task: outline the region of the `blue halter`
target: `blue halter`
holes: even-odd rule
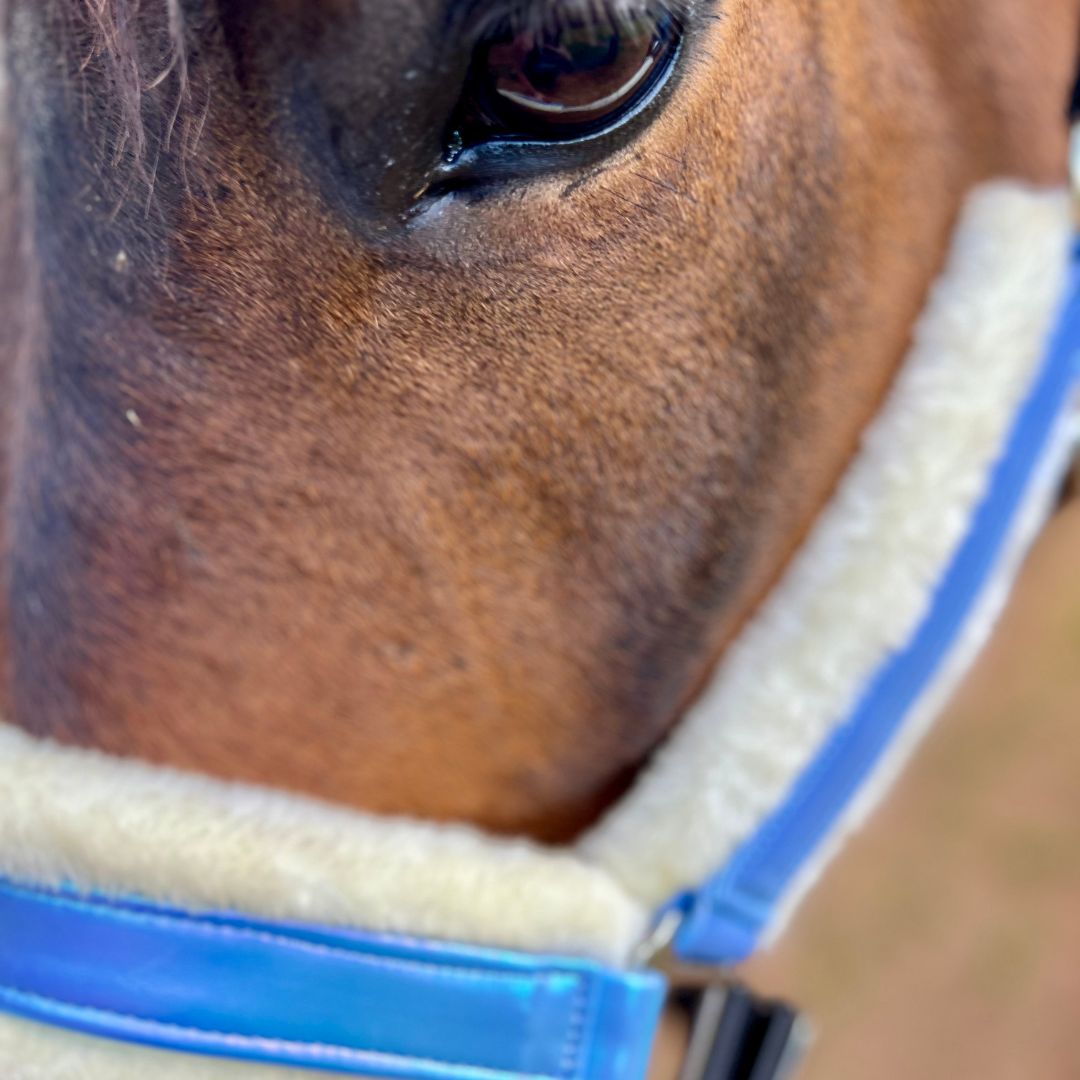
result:
[[[36,1021],[99,1036],[172,1050],[373,1077],[437,1080],[640,1080],[645,1072],[668,985],[656,971],[614,971],[588,962],[320,927],[178,911],[146,903],[56,892],[0,880],[0,1008]],[[672,950],[681,961],[725,965],[749,956],[791,882],[814,855],[899,733],[912,705],[934,677],[1003,552],[1007,537],[1080,380],[1080,254],[1074,252],[1068,295],[1041,372],[1017,419],[969,533],[939,586],[929,613],[906,647],[895,653],[868,686],[854,714],[830,739],[781,805],[716,875],[695,892],[677,897],[657,918],[679,916]]]

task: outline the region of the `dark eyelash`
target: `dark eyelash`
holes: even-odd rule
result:
[[[691,0],[493,0],[471,0],[465,5],[463,38],[473,43],[501,33],[529,31],[554,33],[568,25],[594,27],[599,31],[616,29],[643,18],[664,16],[683,22]]]

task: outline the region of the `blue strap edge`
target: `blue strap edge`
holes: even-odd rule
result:
[[[928,614],[905,647],[893,654],[869,683],[849,720],[837,729],[776,809],[701,889],[676,896],[663,910],[680,909],[684,916],[673,944],[676,955],[689,962],[730,964],[751,956],[802,869],[813,859],[901,732],[915,705],[941,667],[1004,552],[1016,516],[1039,473],[1041,459],[1072,402],[1080,376],[1080,243],[1075,243],[1066,295],[1043,365],[1013,427],[968,534],[940,582]]]
[[[25,1018],[87,1034],[163,1049],[364,1076],[424,1080],[639,1080],[645,1073],[667,987],[663,977],[651,972],[622,972],[590,962],[300,924],[247,919],[229,914],[196,914],[150,903],[50,890],[0,879],[0,1009]]]

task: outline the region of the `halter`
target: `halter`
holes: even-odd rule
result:
[[[679,886],[650,915],[644,933],[625,931],[639,942],[631,956],[612,945],[610,961],[535,949],[482,947],[439,937],[357,929],[329,921],[246,916],[230,910],[162,903],[73,880],[43,881],[32,860],[7,866],[0,884],[0,1010],[48,1026],[160,1049],[358,1076],[427,1080],[639,1080],[645,1074],[664,1001],[690,993],[695,1025],[683,1080],[761,1080],[778,1075],[798,1046],[803,1028],[787,1006],[757,1001],[729,983],[725,972],[773,934],[852,824],[865,813],[985,634],[1025,550],[1048,512],[1076,436],[1073,411],[1080,374],[1080,253],[1073,251],[1055,326],[1041,360],[1028,371],[967,518],[911,624],[866,676],[851,708],[819,738],[807,733],[805,761],[768,760],[785,778],[750,772],[755,789],[773,784],[780,793],[697,883]],[[710,728],[703,711],[646,776],[632,806],[621,808],[583,844],[584,856],[607,867],[640,898],[686,876],[723,844],[688,845],[686,857],[660,868],[622,840],[670,817],[692,834],[709,832],[710,788],[703,786],[673,809],[662,805],[666,775],[691,764]],[[792,635],[775,612],[735,659],[721,694],[738,682],[739,663],[752,670],[755,644]],[[0,791],[0,837],[23,839],[39,824],[34,814],[5,823],[5,794]],[[813,567],[844,546],[827,530],[810,541]],[[36,761],[25,737],[8,734],[9,765],[16,788],[21,753]],[[934,367],[924,363],[898,392],[916,401]],[[869,457],[903,417],[902,410],[867,439]],[[864,498],[857,470],[837,498]],[[565,898],[570,912],[580,898],[571,885]],[[790,591],[801,596],[798,567]],[[582,878],[580,904],[589,904]]]

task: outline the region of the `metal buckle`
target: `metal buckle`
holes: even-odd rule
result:
[[[757,997],[745,987],[725,980],[702,989],[676,990],[672,999],[689,1010],[691,1021],[690,1042],[679,1080],[785,1080],[792,1076],[806,1054],[813,1037],[807,1020],[786,1003]]]
[[[668,1002],[686,1011],[690,1021],[690,1035],[687,1053],[678,1080],[788,1080],[798,1067],[812,1043],[813,1033],[810,1022],[788,1003],[762,998],[737,981],[727,969],[706,965],[687,964],[676,956],[674,944],[683,915],[675,910],[666,912],[641,948],[637,959],[665,975],[672,987]]]

